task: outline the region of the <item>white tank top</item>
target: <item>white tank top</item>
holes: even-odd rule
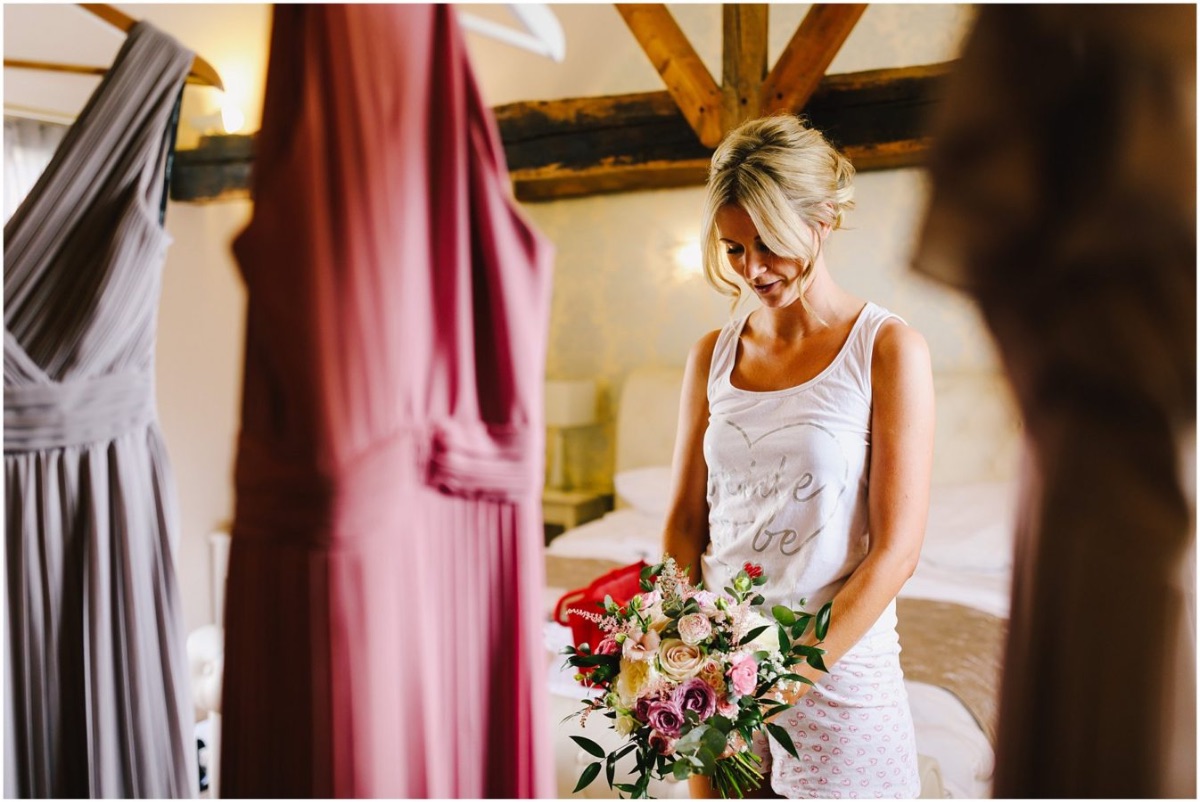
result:
[[[777,603],[797,608],[802,597],[812,613],[833,596],[866,555],[868,544],[868,493],[872,403],[871,358],[879,325],[895,315],[869,301],[859,314],[842,349],[823,372],[803,384],[785,390],[757,392],[734,388],[730,379],[747,315],[730,322],[719,334],[708,377],[709,424],[704,437],[704,454],[707,464],[710,543],[701,561],[704,582],[712,591],[727,587],[746,561],[762,565],[769,581],[761,589],[768,609]],[[894,626],[894,616],[885,614],[876,626]]]

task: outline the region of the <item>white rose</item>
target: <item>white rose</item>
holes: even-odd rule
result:
[[[614,728],[617,733],[622,736],[626,736],[634,732],[638,725],[637,720],[632,716],[625,713],[620,713],[617,717],[614,723]]]
[[[765,625],[767,629],[754,638],[748,645],[752,651],[766,651],[770,653],[778,653],[780,650],[777,629],[777,623],[757,613],[751,613],[748,619],[749,623],[747,631],[751,631]]]
[[[663,640],[659,648],[658,661],[663,673],[668,677],[676,681],[682,681],[697,675],[705,661],[705,656],[702,650],[694,645],[690,645],[677,638],[669,638]]]

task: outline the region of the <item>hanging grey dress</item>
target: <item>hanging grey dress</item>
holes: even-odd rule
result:
[[[162,264],[169,238],[158,222],[169,119],[193,57],[174,40],[143,22],[133,28],[113,65],[56,152],[48,168],[4,229],[4,442],[6,509],[5,796],[181,797],[198,795],[182,611],[174,563],[179,527],[173,482],[156,418],[153,390],[154,341]]]

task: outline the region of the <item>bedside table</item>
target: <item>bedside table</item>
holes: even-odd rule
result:
[[[613,494],[609,492],[590,490],[555,490],[547,488],[543,490],[542,505],[545,528],[558,527],[565,531],[586,522],[600,517],[613,508]],[[547,535],[547,542],[562,532],[555,532],[554,535]]]

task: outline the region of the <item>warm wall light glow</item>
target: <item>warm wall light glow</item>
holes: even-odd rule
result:
[[[676,246],[673,250],[674,274],[677,281],[685,281],[702,275],[703,267],[700,243],[695,239],[689,239]]]
[[[219,111],[214,111],[214,123],[220,133],[231,134],[238,133],[257,123],[261,102],[261,87],[258,72],[245,58],[229,57],[220,60],[219,71],[226,89],[216,99],[219,104]]]
[[[241,130],[245,123],[245,115],[232,103],[227,100],[223,105],[221,111],[221,116],[222,126],[226,134],[234,134]]]

